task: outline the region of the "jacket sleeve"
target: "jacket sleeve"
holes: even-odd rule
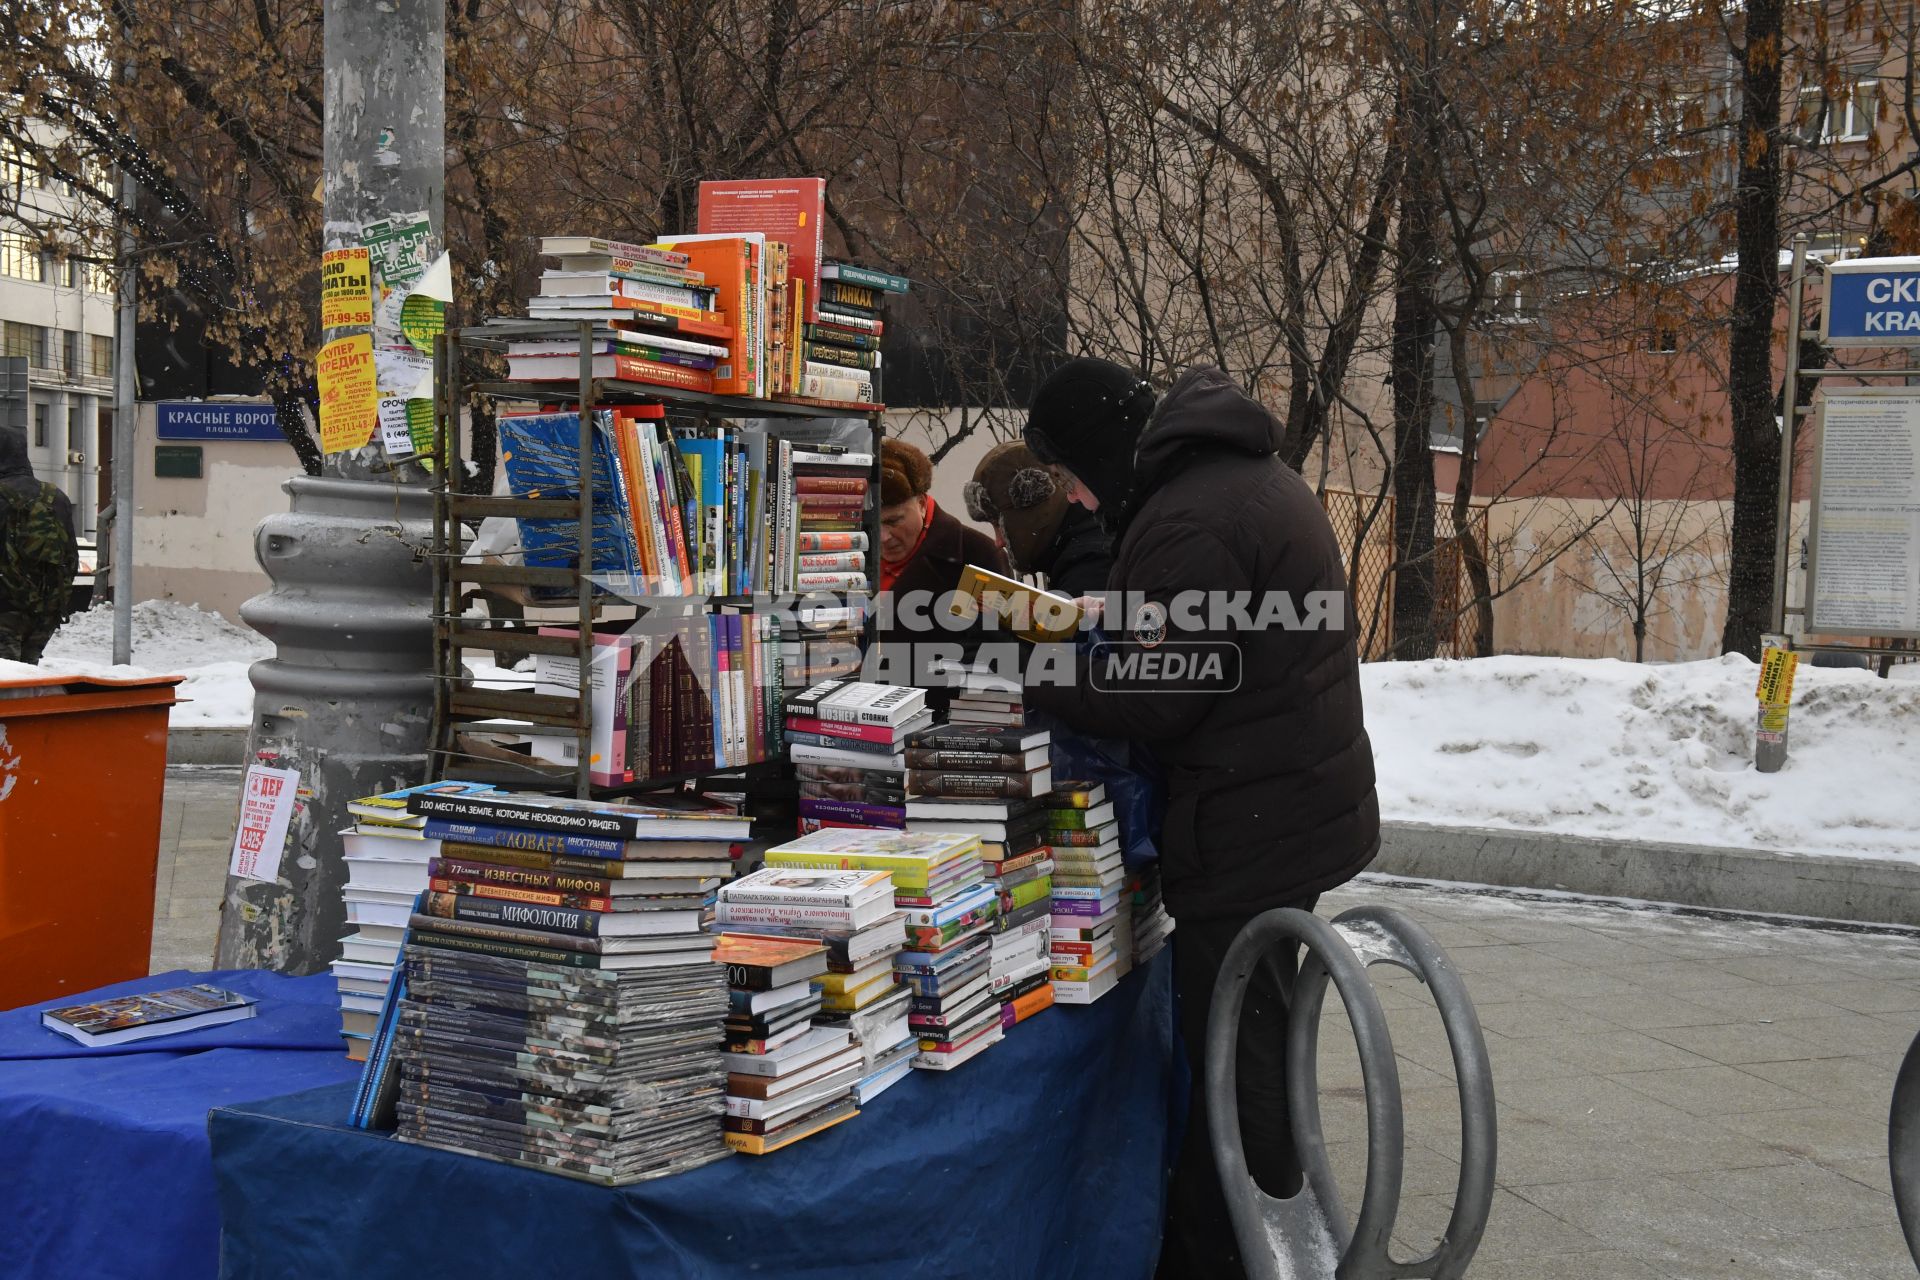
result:
[[[1249,580],[1232,548],[1207,527],[1187,522],[1163,521],[1144,534],[1117,573],[1108,607],[1116,612],[1124,609],[1131,616],[1107,618],[1104,629],[1115,641],[1134,630],[1144,606],[1165,611],[1165,639],[1153,649],[1192,642],[1236,643],[1235,632],[1226,619],[1215,617],[1209,606],[1214,600],[1248,592]],[[1178,739],[1192,732],[1222,694],[1217,690],[1136,687],[1125,689],[1097,688],[1084,653],[1080,654],[1071,683],[1047,680],[1031,684],[1026,699],[1033,705],[1058,716],[1075,729],[1091,735],[1124,737],[1152,744]]]

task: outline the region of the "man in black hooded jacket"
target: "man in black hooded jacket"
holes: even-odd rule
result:
[[[1379,843],[1372,751],[1363,724],[1357,650],[1338,543],[1313,491],[1277,454],[1280,430],[1272,415],[1215,368],[1189,370],[1158,400],[1140,376],[1108,361],[1076,358],[1051,375],[1038,391],[1024,433],[1030,449],[1068,478],[1072,499],[1097,513],[1118,541],[1108,593],[1133,615],[1105,620],[1142,652],[1193,642],[1232,645],[1239,654],[1238,687],[1128,688],[1089,678],[1028,690],[1028,701],[1085,733],[1131,738],[1150,747],[1168,773],[1168,806],[1160,844],[1163,897],[1176,922],[1173,948],[1182,1037],[1195,1081],[1185,1140],[1173,1175],[1160,1275],[1232,1277],[1242,1269],[1211,1153],[1204,1103],[1204,1044],[1210,998],[1227,949],[1249,919],[1276,906],[1312,908],[1319,894],[1348,880],[1372,859]],[[1268,1194],[1287,1196],[1300,1184],[1285,1101],[1285,1014],[1297,958],[1287,949],[1267,955],[1248,988],[1237,1051],[1240,1121],[1251,1171]]]
[[[24,430],[0,427],[0,658],[37,664],[45,646],[65,616],[78,561],[70,501],[59,489],[36,479],[31,467]]]

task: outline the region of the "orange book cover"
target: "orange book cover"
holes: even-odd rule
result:
[[[622,466],[635,547],[640,557],[642,576],[653,580],[660,575],[659,561],[652,540],[651,504],[647,499],[651,481],[651,468],[644,464],[637,445],[637,426],[630,414],[617,408],[613,412],[615,421],[614,442]]]
[[[735,323],[727,341],[731,357],[712,370],[712,390],[720,394],[755,396],[759,355],[755,350],[752,297],[754,248],[752,241],[737,236],[716,239],[677,241],[663,238],[660,245],[687,254],[694,268],[703,271],[708,285],[716,290],[720,310]]]
[[[810,323],[818,320],[813,311],[819,290],[824,214],[824,178],[784,178],[701,182],[698,194],[698,231],[702,233],[758,232],[789,247],[789,279],[805,284],[803,319]]]
[[[635,381],[705,393],[716,390],[717,382],[711,371],[661,363],[634,356],[616,355],[614,359],[615,376],[618,380]]]
[[[744,933],[728,932],[720,935],[712,953],[712,960],[716,963],[749,967],[772,968],[823,953],[826,945],[816,940]]]

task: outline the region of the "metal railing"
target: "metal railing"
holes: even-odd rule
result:
[[[1479,1023],[1464,984],[1440,946],[1410,917],[1389,907],[1358,907],[1330,921],[1296,909],[1275,909],[1252,920],[1230,948],[1215,987],[1209,1017],[1205,1069],[1211,1142],[1245,1270],[1255,1280],[1458,1280],[1474,1256],[1490,1214],[1497,1156],[1495,1105],[1490,1065]],[[1375,964],[1393,964],[1415,975],[1431,990],[1446,1030],[1460,1093],[1461,1125],[1460,1173],[1452,1216],[1438,1246],[1421,1260],[1397,1261],[1389,1254],[1404,1168],[1404,1108],[1391,1036],[1367,969]],[[1270,949],[1298,944],[1306,949],[1288,1012],[1286,1085],[1296,1151],[1306,1178],[1298,1194],[1279,1200],[1261,1189],[1250,1174],[1239,1125],[1236,1052],[1242,1006],[1254,967]],[[1318,1096],[1317,1058],[1320,1016],[1329,980],[1346,1007],[1359,1052],[1367,1110],[1368,1168],[1359,1213],[1349,1228],[1323,1136]]]

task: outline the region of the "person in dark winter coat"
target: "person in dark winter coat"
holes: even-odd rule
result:
[[[1050,591],[1079,598],[1105,589],[1112,564],[1112,539],[1095,515],[1069,501],[1062,486],[1023,442],[998,445],[981,460],[964,492],[970,518],[995,528],[1015,573],[1043,575]]]
[[[1107,596],[1132,616],[1105,618],[1106,629],[1140,654],[1192,641],[1231,645],[1239,652],[1238,685],[1135,688],[1087,679],[1028,689],[1028,701],[1084,733],[1131,738],[1150,748],[1167,772],[1167,810],[1159,844],[1164,901],[1176,921],[1173,950],[1181,1029],[1196,1086],[1170,1199],[1161,1275],[1232,1277],[1242,1268],[1213,1162],[1204,1105],[1204,1045],[1211,993],[1227,949],[1252,917],[1279,905],[1311,910],[1319,894],[1352,878],[1377,852],[1379,828],[1372,752],[1363,722],[1356,640],[1338,543],[1313,491],[1277,454],[1280,430],[1272,415],[1215,368],[1189,370],[1159,400],[1139,375],[1106,361],[1079,358],[1049,377],[1036,396],[1024,436],[1036,456],[1054,466],[1075,501],[1095,512],[1119,542]],[[1240,1120],[1251,1170],[1268,1194],[1288,1196],[1300,1185],[1285,1097],[1285,1016],[1297,959],[1288,947],[1265,956],[1249,986],[1237,1048]]]
[[[924,452],[902,440],[884,440],[881,463],[881,590],[892,595],[882,606],[876,640],[890,648],[907,644],[952,642],[957,635],[931,618],[941,599],[954,591],[966,566],[973,564],[1005,574],[1011,570],[1004,555],[991,538],[939,508],[931,495],[932,465]]]
[[[31,467],[24,430],[0,427],[0,658],[37,664],[48,641],[64,619],[79,562],[71,505],[59,488],[36,479]]]

